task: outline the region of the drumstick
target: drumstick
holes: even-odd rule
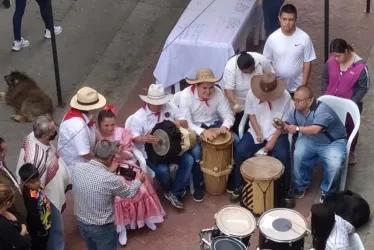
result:
[[[296,224],[294,225],[298,226],[303,229],[309,234],[311,234],[311,232],[308,228],[301,225],[291,220],[289,220],[293,223],[291,224]],[[292,229],[292,225],[291,228],[289,229]]]

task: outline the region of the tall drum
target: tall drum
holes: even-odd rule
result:
[[[299,213],[293,210],[289,209],[277,208],[279,209],[273,209],[266,212],[261,216],[259,220],[258,225],[260,232],[259,241],[259,245],[258,245],[260,249],[271,249],[294,250],[304,250],[304,238],[307,233],[307,223],[304,217]]]
[[[220,195],[225,193],[229,176],[232,170],[233,166],[233,143],[234,139],[231,132],[227,131],[227,132],[216,135],[218,136],[214,139],[209,141],[201,140],[202,152],[201,171],[203,171],[205,188],[208,193],[212,195]]]
[[[241,201],[241,205],[247,208],[256,215],[259,215],[270,209],[274,208],[275,201],[279,200],[278,193],[275,196],[274,189],[274,182],[281,177],[284,171],[284,167],[282,163],[274,157],[264,156],[257,156],[248,159],[242,164],[240,169],[244,182]]]

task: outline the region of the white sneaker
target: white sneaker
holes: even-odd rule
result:
[[[20,41],[14,41],[12,48],[13,51],[17,51],[21,50],[21,49],[29,46],[29,41],[22,38],[21,39]]]
[[[58,35],[62,33],[62,27],[60,26],[55,26],[54,29],[55,35]],[[48,39],[52,38],[51,37],[51,33],[50,30],[46,29],[45,32],[44,37]]]

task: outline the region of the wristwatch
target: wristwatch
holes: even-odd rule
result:
[[[298,125],[296,128],[297,133],[298,132],[300,131],[300,127]]]

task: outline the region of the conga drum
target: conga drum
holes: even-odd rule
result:
[[[254,215],[260,215],[270,209],[274,208],[274,204],[278,199],[278,192],[275,196],[274,189],[274,182],[280,178],[284,171],[284,167],[282,163],[274,157],[266,156],[257,156],[248,159],[242,164],[240,169],[244,182],[243,191],[242,189],[241,205],[249,209]]]
[[[295,211],[290,209],[279,208],[277,209],[273,209],[266,212],[261,216],[258,222],[258,226],[260,231],[259,239],[259,243],[258,245],[260,249],[271,249],[294,250],[300,250],[304,249],[304,239],[307,233],[307,223],[304,217],[299,213]]]
[[[202,160],[200,163],[202,173],[203,172],[205,188],[207,192],[211,195],[220,195],[225,193],[229,176],[232,170],[233,166],[233,144],[234,138],[231,132],[227,131],[227,132],[216,135],[218,136],[214,139],[209,141],[201,140],[202,154]]]

